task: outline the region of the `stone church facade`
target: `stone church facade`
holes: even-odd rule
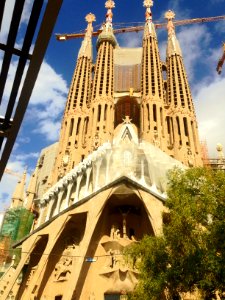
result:
[[[174,13],[169,10],[165,15],[168,21],[168,37],[166,62],[161,61],[151,9],[153,2],[149,0],[143,1],[146,11],[142,47],[138,48],[120,48],[114,35],[112,22],[114,1],[109,0],[104,4],[107,10],[106,19],[97,40],[97,57],[94,65],[92,54],[92,22],[96,20],[93,14],[86,15],[87,30],[79,52],[76,66],[69,91],[61,128],[59,142],[43,150],[31,179],[24,201],[27,207],[32,207],[38,212],[38,216],[29,234],[14,246],[22,248],[22,256],[17,268],[12,268],[4,275],[0,284],[1,299],[92,300],[102,300],[125,299],[128,292],[132,291],[138,280],[138,271],[125,263],[122,253],[125,248],[141,239],[145,234],[160,235],[162,230],[162,214],[165,210],[164,204],[166,200],[167,171],[175,167],[184,168],[202,165],[196,118],[190,89],[178,40],[177,40],[173,23]]]

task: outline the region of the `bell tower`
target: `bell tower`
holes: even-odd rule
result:
[[[88,150],[92,151],[98,148],[102,144],[107,141],[111,141],[113,136],[114,125],[114,101],[113,97],[114,89],[114,55],[113,50],[117,44],[116,39],[113,33],[112,20],[113,15],[112,10],[115,6],[114,1],[108,0],[105,4],[107,11],[105,24],[103,24],[102,32],[100,34],[97,41],[97,56],[95,68],[91,98],[89,131],[91,140],[90,149]]]
[[[200,150],[200,144],[198,136],[197,123],[193,103],[192,97],[183,61],[181,49],[178,41],[176,37],[174,25],[172,20],[174,19],[175,15],[173,11],[170,10],[166,12],[165,17],[168,21],[167,27],[168,31],[167,58],[166,57],[167,69],[167,97],[166,101],[168,105],[167,118],[166,116],[169,139],[169,146],[174,150],[174,157],[189,166],[197,166],[202,165],[202,162]]]
[[[78,54],[77,64],[72,79],[66,105],[62,122],[59,143],[59,150],[53,174],[53,182],[55,182],[62,177],[77,164],[87,155],[87,131],[89,120],[90,93],[92,81],[92,33],[93,31],[92,22],[95,21],[95,16],[90,13],[85,17],[88,24],[85,36]]]
[[[153,0],[144,0],[144,7],[146,7],[146,14],[145,12],[146,19],[144,29],[143,44],[142,67],[142,94],[143,98],[142,103],[142,139],[143,139],[151,143],[153,143],[163,150],[165,150],[165,145],[164,102],[163,84],[162,69],[158,46],[157,37],[154,24],[152,18],[151,8],[153,5]]]

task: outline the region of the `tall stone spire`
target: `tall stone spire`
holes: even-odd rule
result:
[[[76,66],[69,91],[60,134],[59,147],[59,151],[55,167],[52,178],[54,183],[55,182],[69,171],[87,155],[87,131],[89,120],[90,93],[92,81],[92,33],[93,31],[92,22],[96,20],[93,14],[89,13],[86,17],[87,24],[88,22],[86,33],[79,52]]]
[[[173,21],[175,13],[170,10],[165,13],[165,17],[168,21],[167,29],[168,29],[167,61],[167,97],[166,101],[169,107],[166,118],[169,137],[169,146],[173,149],[175,158],[190,166],[197,165],[202,165],[199,137],[198,136],[197,123],[193,103],[192,97],[183,61],[182,54],[179,43],[176,37]],[[179,138],[174,139],[175,136]]]
[[[142,138],[156,145],[164,151],[166,147],[165,143],[164,120],[164,108],[163,110],[164,103],[163,82],[161,61],[158,47],[158,43],[154,25],[152,21],[152,17],[151,8],[153,5],[153,0],[145,0],[143,4],[146,9],[145,17],[146,17],[143,40],[142,72],[142,93],[143,97],[142,106]]]
[[[38,171],[38,166],[36,166],[35,170],[31,176],[28,187],[27,186],[26,194],[26,198],[25,205],[26,209],[31,210],[33,205],[33,201],[35,197],[37,181]]]
[[[112,140],[114,125],[113,127],[114,113],[114,103],[113,99],[114,87],[114,83],[113,79],[114,75],[114,57],[113,50],[117,44],[116,39],[113,33],[112,20],[113,15],[112,10],[115,6],[114,1],[109,0],[104,4],[107,10],[105,23],[103,25],[102,31],[98,38],[97,42],[97,46],[98,52],[96,61],[91,100],[91,121],[89,125],[89,131],[91,134],[91,143],[89,151],[96,149],[100,145],[106,141]]]
[[[18,182],[14,191],[11,201],[11,208],[13,208],[22,207],[24,203],[25,198],[25,194],[26,176],[26,170],[25,170],[21,178]]]

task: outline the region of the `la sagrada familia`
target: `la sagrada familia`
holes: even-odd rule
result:
[[[31,179],[24,199],[22,191],[25,182],[22,180],[13,196],[12,206],[23,206],[36,212],[36,218],[29,233],[13,246],[21,249],[21,258],[16,268],[12,267],[4,276],[0,284],[1,299],[82,300],[111,300],[126,299],[126,294],[133,290],[138,280],[138,270],[126,264],[122,254],[125,248],[141,239],[145,235],[160,235],[162,231],[162,214],[165,210],[167,178],[167,171],[175,167],[184,168],[202,165],[196,117],[180,46],[176,36],[173,21],[175,14],[171,11],[166,12],[168,35],[166,62],[161,61],[157,38],[151,11],[153,0],[144,0],[144,6],[146,10],[142,47],[138,48],[121,48],[118,44],[113,32],[112,11],[115,5],[113,0],[107,0],[105,6],[107,10],[105,22],[97,39],[97,52],[95,64],[92,57],[92,38],[94,15],[90,13],[86,16],[87,30],[79,52],[74,74],[72,78],[62,122],[59,142],[43,149]]]

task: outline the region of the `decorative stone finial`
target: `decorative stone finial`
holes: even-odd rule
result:
[[[94,14],[90,13],[86,15],[85,19],[88,23],[92,23],[92,22],[96,21],[96,18]]]
[[[143,6],[147,8],[149,7],[149,8],[153,6],[153,1],[151,0],[146,0],[143,2]]]
[[[115,2],[112,0],[107,0],[105,3],[105,8],[110,9],[114,8],[115,6]]]
[[[169,36],[170,35],[175,34],[175,28],[172,20],[175,18],[175,14],[172,10],[168,10],[165,14],[165,17],[168,21],[167,27],[168,31]]]
[[[116,7],[115,6],[115,2],[113,0],[109,0],[105,2],[105,8],[107,8],[106,18],[106,22],[105,27],[107,32],[109,28],[112,28],[112,16],[113,18],[112,8]]]
[[[152,15],[151,8],[153,5],[153,1],[151,0],[144,0],[143,5],[146,9],[145,16],[146,24],[145,22],[144,35],[144,39],[149,38],[147,37],[151,36],[156,38],[156,34],[153,22],[152,21]]]
[[[85,20],[86,20],[88,24],[86,32],[86,37],[91,37],[92,35],[93,29],[92,24],[95,20],[96,22],[96,18],[94,14],[90,13],[87,15],[86,14]]]
[[[152,17],[151,8],[153,5],[153,1],[151,0],[146,0],[143,2],[143,6],[146,7],[146,11],[145,16],[146,22],[152,22]]]

